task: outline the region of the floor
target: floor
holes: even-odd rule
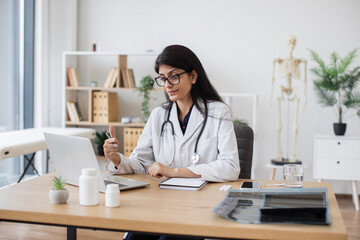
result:
[[[50,239],[55,240],[61,240],[66,239],[66,229],[62,227],[55,227],[29,224],[25,224],[4,222],[0,222],[0,240],[46,240]],[[337,195],[338,203],[346,226],[348,231],[348,240],[360,240],[360,211],[356,212],[353,204],[351,195]],[[80,240],[121,240],[124,234],[120,232],[100,231],[78,229],[77,239]]]

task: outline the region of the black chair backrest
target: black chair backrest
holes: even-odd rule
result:
[[[251,127],[241,124],[234,124],[234,128],[237,141],[238,151],[240,163],[241,171],[239,177],[239,178],[244,179],[251,179],[252,160],[253,152],[253,147],[254,133]]]

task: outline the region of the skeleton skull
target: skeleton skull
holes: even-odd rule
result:
[[[292,52],[294,50],[296,43],[296,37],[294,36],[289,36],[288,39],[288,45]]]

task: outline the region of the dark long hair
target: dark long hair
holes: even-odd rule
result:
[[[167,46],[157,58],[155,64],[155,70],[158,74],[160,65],[168,65],[172,67],[182,69],[190,74],[193,70],[198,74],[196,83],[192,85],[191,92],[192,100],[201,113],[205,115],[204,109],[199,106],[198,99],[204,103],[211,101],[216,101],[223,102],[221,98],[216,90],[210,82],[204,69],[200,61],[196,55],[188,48],[180,45],[171,45]],[[172,106],[172,102],[167,94],[165,94],[167,101],[163,106],[165,109],[169,110]]]

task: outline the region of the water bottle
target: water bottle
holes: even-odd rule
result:
[[[79,178],[79,203],[80,205],[89,206],[98,205],[99,203],[99,192],[98,179],[97,172],[95,168],[83,168],[82,170],[82,174]]]
[[[108,184],[106,189],[105,196],[105,206],[108,207],[119,207],[120,205],[120,196],[119,185],[117,184]]]

